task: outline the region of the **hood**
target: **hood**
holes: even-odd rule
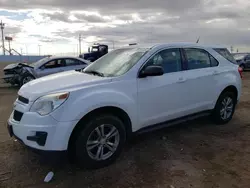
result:
[[[5,69],[2,70],[8,70],[16,68],[19,66],[22,67],[27,67],[32,68],[34,67],[27,65],[29,64],[23,63],[13,63],[15,64],[10,64],[3,68]]]
[[[89,57],[93,56],[97,54],[99,54],[99,52],[91,52],[87,53],[84,53],[83,55],[84,59],[85,57]]]
[[[111,78],[103,77],[96,76],[76,71],[65,71],[67,72],[58,73],[43,77],[40,78],[27,83],[27,84],[23,85],[18,92],[18,94],[24,97],[29,98],[30,102],[35,100],[39,97],[50,93],[68,91],[72,91],[77,89],[95,84],[104,83],[111,81]]]
[[[15,68],[20,64],[18,63],[13,63],[15,64],[10,64],[3,68],[5,69],[2,70],[7,70]]]

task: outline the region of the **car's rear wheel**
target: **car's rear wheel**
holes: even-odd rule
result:
[[[237,101],[236,95],[234,92],[230,91],[227,91],[222,93],[217,101],[217,102],[212,114],[213,118],[217,124],[223,124],[227,123],[232,119],[235,109],[235,108]]]
[[[107,114],[103,114],[95,117],[84,124],[80,130],[78,134],[77,133],[73,143],[72,142],[74,149],[70,152],[74,152],[76,161],[81,167],[86,168],[92,169],[99,168],[106,166],[114,162],[121,152],[123,146],[125,142],[126,135],[125,128],[123,123],[120,119],[115,116]]]

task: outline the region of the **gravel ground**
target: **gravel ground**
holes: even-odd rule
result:
[[[186,188],[190,187],[195,188],[216,188],[220,187],[227,188],[238,188],[249,187],[250,181],[250,118],[249,114],[250,102],[250,72],[245,72],[243,83],[243,94],[232,121],[226,125],[220,126],[214,125],[208,118],[204,118],[138,136],[129,142],[117,162],[110,166],[102,169],[89,171],[79,169],[74,165],[68,163],[66,159],[65,155],[57,156],[39,155],[31,151],[9,137],[6,128],[6,121],[11,111],[12,104],[16,97],[17,90],[0,83],[0,188],[11,187],[15,188],[20,187],[44,187],[80,187],[99,188],[103,187],[116,188],[130,187],[157,188],[173,187],[178,188]],[[55,174],[54,179],[49,183],[44,183],[43,180],[46,174],[52,170]],[[4,64],[0,64],[1,71]]]

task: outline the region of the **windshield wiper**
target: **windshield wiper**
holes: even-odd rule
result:
[[[92,71],[84,71],[82,72],[87,73],[97,75],[101,77],[104,77],[104,74],[94,70],[90,70]]]

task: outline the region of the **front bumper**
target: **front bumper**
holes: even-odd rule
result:
[[[9,119],[8,118],[7,126],[9,133],[11,137],[13,136],[25,145],[29,147],[37,150],[50,151],[63,151],[67,150],[68,146],[68,142],[72,131],[74,127],[77,122],[73,121],[69,122],[61,122],[57,121],[49,115],[42,117],[35,113],[24,113],[22,118],[20,122],[15,121],[13,118],[13,111]]]
[[[5,76],[1,78],[3,79],[5,83],[18,84],[19,83],[19,79],[18,75],[13,74],[9,75],[10,74],[6,75],[3,75]]]

